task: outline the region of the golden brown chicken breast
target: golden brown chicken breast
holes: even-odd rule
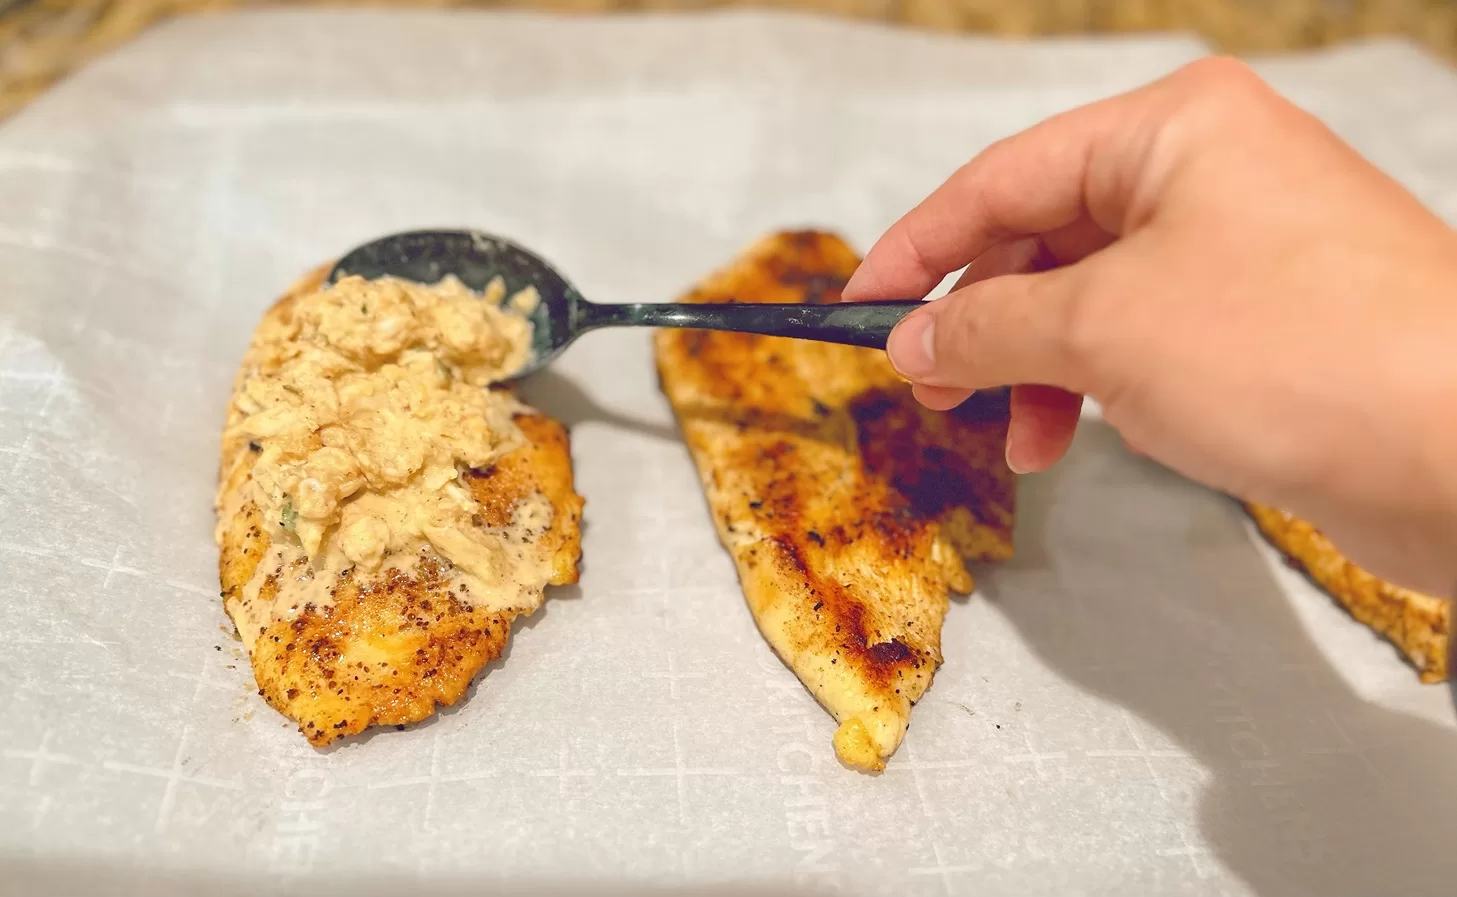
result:
[[[720,538],[735,560],[749,608],[767,641],[840,724],[833,741],[840,760],[863,771],[880,769],[902,740],[912,704],[923,694],[941,660],[940,635],[949,590],[968,591],[973,586],[962,559],[1004,559],[1012,556],[1013,476],[1003,461],[1007,413],[1005,394],[980,395],[951,414],[935,414],[918,405],[881,351],[744,334],[662,330],[654,337],[660,377],[697,466]],[[859,260],[845,243],[826,233],[776,234],[753,245],[733,264],[705,280],[685,302],[834,302]]]
[[[524,321],[501,313],[499,284],[483,298],[451,280],[435,287],[351,278],[324,288],[322,268],[299,281],[263,318],[237,377],[223,440],[217,533],[223,601],[250,655],[260,695],[318,747],[373,725],[412,723],[459,699],[482,666],[502,653],[513,619],[540,606],[545,585],[576,582],[582,500],[574,490],[565,428],[490,385],[527,352]]]
[[[1451,602],[1402,588],[1383,581],[1346,559],[1327,537],[1309,523],[1277,509],[1249,503],[1247,509],[1266,538],[1294,566],[1306,572],[1314,582],[1336,599],[1354,618],[1389,639],[1417,669],[1423,682],[1442,682],[1452,673],[1447,668],[1452,613]]]

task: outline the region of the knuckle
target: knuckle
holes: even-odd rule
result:
[[[964,293],[959,295],[936,301],[944,302],[945,306],[937,317],[934,337],[937,366],[942,376],[950,376],[958,381],[947,385],[969,385],[958,382],[971,374],[971,366],[979,355],[978,347],[984,336],[985,324],[978,312],[974,294]]]
[[[1258,131],[1266,123],[1275,93],[1244,61],[1228,56],[1209,56],[1186,65],[1167,80],[1159,105],[1162,122],[1159,143],[1166,153],[1182,158],[1189,154],[1202,153],[1224,145],[1231,137],[1239,141]]]
[[[1273,91],[1245,61],[1230,56],[1210,56],[1192,63],[1183,70],[1183,87],[1190,99],[1205,109],[1225,114],[1240,115],[1268,100]]]
[[[968,212],[986,222],[991,238],[1002,238],[1008,231],[1004,224],[1009,208],[1019,196],[1008,191],[1006,179],[988,176],[990,172],[1005,171],[1014,165],[1017,157],[1017,134],[996,140],[970,161],[957,173],[963,188],[961,194],[968,205]]]
[[[958,168],[953,177],[964,181],[977,179],[982,169],[986,168],[989,161],[995,161],[1013,147],[1017,134],[1003,136],[994,140],[985,146],[970,159]]]
[[[947,357],[962,357],[974,348],[982,327],[977,315],[975,289],[941,299],[945,304],[935,323],[935,335],[937,339],[937,349],[946,349]]]
[[[1226,55],[1211,55],[1192,62],[1182,70],[1187,82],[1206,89],[1233,90],[1237,89],[1248,90],[1264,83],[1247,63],[1235,57]]]
[[[928,275],[935,275],[939,273],[933,267],[923,244],[923,238],[919,235],[915,226],[910,222],[899,229],[899,252],[912,267],[916,271]]]
[[[1035,277],[1029,304],[1042,317],[1049,351],[1054,357],[1051,361],[1068,382],[1060,385],[1083,392],[1094,391],[1102,380],[1107,356],[1106,348],[1107,314],[1098,301],[1099,293],[1088,286],[1085,278],[1073,276],[1067,268]]]

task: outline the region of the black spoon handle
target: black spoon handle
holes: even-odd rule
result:
[[[579,302],[577,327],[582,330],[616,326],[641,326],[729,331],[796,338],[882,349],[892,328],[908,313],[923,304],[920,300],[892,300],[888,301],[815,305],[742,303],[624,304],[599,304]]]

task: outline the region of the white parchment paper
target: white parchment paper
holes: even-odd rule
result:
[[[530,388],[529,397],[571,425],[579,489],[587,498],[584,578],[525,624],[466,701],[426,724],[317,752],[258,698],[217,599],[211,508],[219,431],[233,371],[262,309],[302,270],[381,233],[428,225],[469,225],[514,237],[556,261],[590,298],[607,302],[668,300],[765,231],[824,225],[866,247],[879,231],[984,144],[1055,112],[1156,78],[1202,51],[1184,39],[1001,45],[763,14],[595,21],[488,15],[291,12],[190,19],[164,27],[70,80],[0,127],[0,893],[406,893],[457,894],[578,884],[888,894],[1438,894],[1457,888],[1457,729],[1443,688],[1422,687],[1395,653],[1258,548],[1233,504],[1124,454],[1101,423],[1089,423],[1064,466],[1022,484],[1018,560],[978,574],[980,592],[953,606],[944,630],[945,661],[887,772],[873,779],[841,769],[831,755],[832,723],[758,637],[654,378],[644,331],[592,334]],[[1450,218],[1457,218],[1457,77],[1399,43],[1264,64],[1264,72]]]

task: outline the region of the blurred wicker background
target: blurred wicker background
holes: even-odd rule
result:
[[[1450,59],[1457,59],[1457,0],[394,0],[393,5],[529,7],[570,13],[656,9],[697,9],[723,5],[768,6],[799,9],[936,30],[1022,35],[1181,30],[1199,33],[1218,48],[1234,52],[1257,52],[1317,46],[1360,35],[1402,33]],[[131,38],[162,18],[232,7],[265,5],[256,0],[0,0],[0,119],[87,59]],[[334,5],[392,5],[386,0],[367,4],[354,0],[313,0]]]

